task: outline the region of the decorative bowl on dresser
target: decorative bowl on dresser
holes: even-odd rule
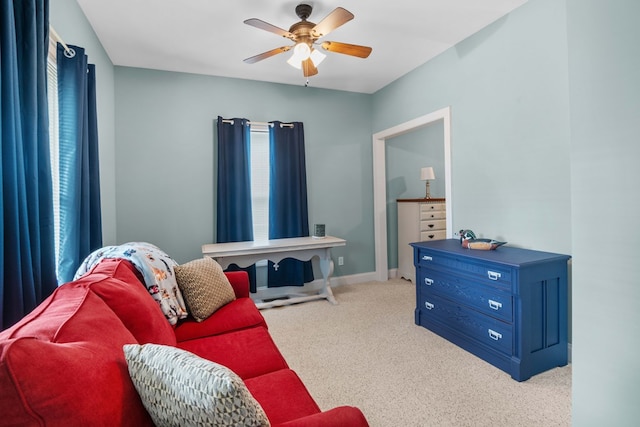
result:
[[[567,333],[568,291],[568,262],[571,256],[504,246],[494,251],[476,251],[462,248],[458,239],[435,241],[412,243],[417,280],[416,295],[415,323],[432,331],[506,372],[516,381],[524,381],[539,373],[568,363]]]
[[[444,198],[419,198],[417,199],[397,199],[398,229],[398,277],[410,280],[415,284],[415,270],[413,262],[413,250],[409,243],[421,241],[440,240],[446,238],[446,202]]]

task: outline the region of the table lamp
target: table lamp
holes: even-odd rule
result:
[[[430,185],[429,181],[435,179],[435,175],[432,167],[424,167],[422,168],[421,169],[421,180],[426,181],[426,193],[425,197],[426,199],[430,199],[431,198],[430,191]]]

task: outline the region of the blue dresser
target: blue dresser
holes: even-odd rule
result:
[[[503,246],[491,251],[463,249],[458,239],[413,243],[416,272],[416,299],[415,322],[445,338],[511,375],[514,380],[523,381],[538,373],[567,364],[567,291],[568,261],[571,256]]]

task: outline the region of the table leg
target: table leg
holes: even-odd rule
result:
[[[323,257],[320,257],[319,263],[324,282],[324,292],[326,295],[326,299],[333,304],[338,304],[332,292],[330,284],[330,277],[333,272],[333,263],[330,256],[329,249],[327,248]]]

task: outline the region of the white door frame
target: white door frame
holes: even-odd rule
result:
[[[386,155],[385,144],[386,140],[412,131],[443,119],[445,189],[446,207],[446,238],[452,238],[453,232],[451,177],[451,110],[449,106],[436,111],[374,134],[373,139],[373,167],[374,201],[375,264],[376,268],[375,272],[376,280],[386,281],[389,277],[387,254],[387,225],[386,174]]]

